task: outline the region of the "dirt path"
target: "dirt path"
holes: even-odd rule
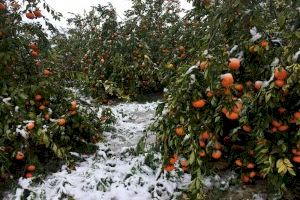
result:
[[[115,130],[110,132],[105,132],[106,142],[98,144],[98,149],[95,155],[88,156],[78,155],[86,161],[77,163],[76,169],[70,172],[64,165],[59,172],[49,175],[42,183],[36,184],[33,180],[20,178],[19,183],[19,187],[14,194],[9,195],[7,199],[21,199],[25,191],[31,193],[26,199],[49,199],[53,200],[64,199],[89,200],[140,200],[155,199],[166,200],[175,199],[180,194],[177,189],[187,184],[191,177],[185,173],[182,177],[178,177],[175,173],[168,178],[164,175],[157,180],[161,165],[160,158],[160,154],[154,153],[150,149],[150,145],[148,145],[146,152],[138,155],[135,151],[136,146],[141,137],[146,133],[146,129],[152,121],[157,103],[147,103],[145,104],[133,103],[114,105],[111,108],[117,120],[115,126]]]

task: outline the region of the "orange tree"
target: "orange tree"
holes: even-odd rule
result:
[[[236,0],[222,1],[193,1],[194,9],[187,15],[198,21],[196,25],[202,27],[199,33],[203,36],[195,45],[200,49],[193,57],[202,61],[193,66],[183,65],[178,68],[175,81],[171,82],[165,95],[165,100],[158,108],[156,121],[152,127],[157,133],[160,148],[164,156],[164,169],[171,172],[179,157],[182,171],[188,171],[192,174],[193,180],[190,186],[191,194],[194,198],[204,198],[201,194],[201,176],[207,171],[217,168],[217,163],[224,162],[232,169],[239,173],[244,184],[254,183],[258,179],[266,179],[276,192],[297,180],[297,174],[299,177],[300,139],[299,125],[300,103],[299,99],[300,89],[299,75],[300,70],[299,59],[300,36],[298,3],[294,1],[267,1],[263,3],[257,0],[245,1]]]
[[[58,77],[58,72],[54,63],[49,60],[49,52],[51,45],[43,29],[48,26],[48,30],[54,30],[52,25],[42,15],[48,11],[53,14],[54,18],[58,18],[61,14],[53,12],[45,2],[36,0],[32,1],[23,1],[21,10],[21,4],[14,1],[0,1],[0,92],[0,179],[1,183],[11,177],[16,178],[20,176],[31,177],[34,172],[45,172],[48,165],[44,164],[54,159],[70,161],[69,151],[73,151],[77,150],[81,147],[90,147],[91,143],[99,140],[102,127],[94,112],[88,112],[81,106],[79,101],[74,100],[74,96],[63,87],[62,82]]]

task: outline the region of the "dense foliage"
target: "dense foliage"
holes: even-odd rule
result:
[[[30,177],[36,172],[45,172],[50,160],[55,165],[54,159],[64,160],[70,163],[70,156],[69,151],[77,151],[80,147],[86,149],[101,138],[101,132],[104,126],[96,116],[96,112],[82,107],[72,92],[64,87],[53,62],[49,58],[50,56],[51,44],[48,39],[45,29],[49,31],[56,31],[43,15],[46,11],[51,12],[54,18],[59,18],[60,14],[53,12],[45,2],[37,1],[24,1],[21,5],[14,1],[0,1],[0,118],[0,179],[1,183],[6,181],[11,178],[17,178],[21,176]],[[109,111],[103,114],[109,115]]]
[[[176,81],[170,83],[169,90],[165,96],[165,102],[161,104],[158,110],[158,118],[153,129],[158,132],[161,150],[165,156],[165,170],[170,171],[174,169],[174,164],[178,156],[181,155],[181,166],[184,171],[189,170],[195,177],[190,189],[195,197],[201,198],[201,176],[208,170],[213,169],[222,161],[241,175],[241,179],[245,184],[254,183],[256,179],[265,178],[270,182],[276,192],[284,188],[284,184],[294,182],[299,174],[300,137],[299,126],[300,113],[299,88],[300,67],[299,62],[300,33],[298,4],[294,1],[267,1],[263,3],[259,1],[201,1],[195,1],[194,15],[201,21],[203,38],[198,41],[202,53],[199,57],[200,61],[197,65],[192,67],[184,66],[178,67]]]

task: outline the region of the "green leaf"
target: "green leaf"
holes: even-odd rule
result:
[[[284,23],[285,25],[286,18],[284,14],[283,13],[279,15],[278,19],[278,23],[281,29],[282,27],[283,29]]]
[[[189,160],[190,161],[188,161],[191,166],[194,162],[195,160],[195,152],[193,151],[190,155]]]

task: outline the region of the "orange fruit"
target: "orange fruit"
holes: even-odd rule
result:
[[[200,139],[204,141],[208,139],[209,139],[210,135],[208,131],[203,132],[200,136]]]
[[[298,120],[300,119],[300,112],[296,112],[294,113],[294,117],[297,121]]]
[[[277,80],[285,80],[287,78],[288,74],[286,70],[282,68],[275,68],[274,75]]]
[[[292,153],[297,156],[300,156],[300,150],[296,149],[292,149]]]
[[[248,132],[248,133],[252,131],[252,129],[250,125],[243,125],[242,129],[246,132]]]
[[[228,111],[226,107],[223,107],[222,110],[221,110],[224,115],[225,115],[229,112]]]
[[[205,100],[201,99],[197,100],[192,102],[192,106],[195,108],[201,108],[205,106],[206,102]]]
[[[34,14],[30,11],[26,13],[26,17],[29,19],[34,19],[35,18]]]
[[[184,172],[188,171],[188,167],[182,167],[184,166],[181,167],[183,171]]]
[[[33,176],[33,174],[31,173],[26,173],[25,176],[27,178],[32,178]]]
[[[289,127],[288,125],[280,125],[282,126],[278,127],[278,130],[282,132],[286,131],[290,128]]]
[[[23,160],[25,158],[24,153],[23,153],[20,151],[18,151],[15,158],[17,159],[15,160]]]
[[[235,112],[227,112],[226,117],[229,119],[233,120],[237,120],[239,118],[239,114]]]
[[[213,95],[214,94],[210,91],[208,91],[206,95],[208,96],[206,97],[212,97]]]
[[[217,150],[221,150],[222,149],[222,145],[221,144],[217,142],[216,144],[215,142],[214,149]]]
[[[45,114],[44,118],[47,122],[50,118],[50,115],[49,114]]]
[[[228,64],[230,69],[235,70],[239,69],[240,67],[240,60],[237,58],[230,58]]]
[[[243,90],[243,85],[241,84],[235,84],[235,86],[234,86],[237,91],[242,92]]]
[[[1,3],[0,4],[0,10],[5,10],[6,8],[5,4]]]
[[[71,104],[71,110],[76,110],[77,108],[77,102],[76,101],[72,101]]]
[[[182,127],[177,127],[175,130],[176,134],[179,136],[184,136],[185,134],[184,128]]]
[[[206,154],[204,150],[202,150],[199,152],[199,156],[202,158],[206,156]]]
[[[231,73],[227,73],[222,75],[221,76],[221,81],[222,79],[221,83],[223,87],[231,87],[233,85],[234,81],[233,77]]]
[[[37,101],[38,101],[42,100],[42,96],[40,95],[35,95],[35,96],[34,100]]]
[[[64,126],[66,124],[66,120],[63,118],[60,119],[59,118],[57,122],[59,126]]]
[[[203,148],[206,146],[205,142],[203,140],[199,140],[199,146]]]
[[[277,128],[276,127],[272,127],[271,132],[273,133],[277,132]]]
[[[263,40],[263,42],[262,40],[260,44],[262,48],[266,48],[268,46],[268,42],[265,40]]]
[[[36,42],[33,42],[29,44],[29,46],[32,50],[37,51],[38,51],[38,46]]]
[[[32,52],[31,50],[31,56],[35,58],[36,57],[38,57],[38,52],[33,50]]]
[[[188,165],[188,161],[184,159],[183,158],[180,162],[181,166],[183,167],[187,167]]]
[[[39,110],[45,110],[47,108],[43,105],[42,104],[39,108]]]
[[[260,90],[263,84],[263,81],[256,81],[254,85],[254,86],[256,90]]]
[[[286,112],[288,110],[282,107],[280,107],[279,109],[278,107],[278,112],[281,114]]]
[[[51,76],[51,74],[50,70],[46,69],[43,71],[43,75],[46,77],[48,77],[50,74]]]
[[[175,158],[171,157],[169,160],[169,164],[173,164],[172,165],[176,163],[177,160]]]
[[[243,103],[241,101],[237,101],[235,104],[235,106],[234,106],[232,111],[236,113],[239,113],[241,110],[243,106]]]
[[[300,163],[300,156],[293,156],[292,160],[296,163]]]
[[[235,165],[239,166],[237,167],[242,167],[243,165],[242,160],[240,159],[236,159],[235,161]]]
[[[256,176],[256,172],[255,171],[251,171],[249,175],[250,178],[254,178]]]
[[[249,176],[243,175],[242,176],[242,182],[245,183],[249,183],[250,179]]]
[[[249,169],[253,169],[255,166],[255,164],[249,162],[247,165],[248,170]]]
[[[285,85],[285,81],[283,80],[276,80],[275,83],[276,86],[279,87],[283,87]]]
[[[29,122],[26,126],[27,129],[30,130],[34,129],[35,125],[35,123],[33,122]]]
[[[26,168],[27,171],[32,172],[36,170],[36,166],[34,165],[28,165]]]
[[[35,16],[35,17],[39,18],[42,17],[41,11],[38,9],[37,9],[34,11],[33,12]]]
[[[217,150],[212,153],[212,158],[216,159],[220,159],[222,155],[222,152],[219,150]]]
[[[202,71],[206,69],[208,66],[208,61],[207,60],[205,61],[200,62],[199,68],[201,69],[199,70],[203,70]]]
[[[279,128],[282,124],[282,122],[278,121],[273,119],[271,123],[274,127]]]

